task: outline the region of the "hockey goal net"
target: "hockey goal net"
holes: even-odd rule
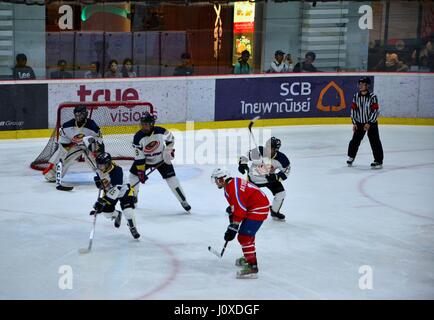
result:
[[[106,152],[110,153],[113,159],[120,160],[133,160],[134,156],[134,152],[132,145],[134,133],[139,129],[139,121],[144,112],[148,111],[152,114],[157,115],[151,103],[138,101],[109,101],[107,102],[67,102],[59,105],[55,122],[55,127],[51,136],[47,144],[40,154],[30,165],[34,170],[44,170],[48,165],[49,160],[56,151],[58,147],[59,129],[63,123],[74,118],[73,109],[79,105],[85,105],[88,112],[88,118],[93,119],[101,129],[103,137]]]

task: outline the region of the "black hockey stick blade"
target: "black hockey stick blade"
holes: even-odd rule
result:
[[[261,116],[257,116],[251,120],[248,126],[248,128],[251,132],[251,129],[255,121],[256,121],[261,118],[259,117]]]
[[[70,186],[67,186],[61,185],[60,184],[56,186],[56,189],[62,191],[69,191],[73,190],[74,187]]]

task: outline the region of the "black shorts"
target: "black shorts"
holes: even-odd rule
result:
[[[251,181],[249,181],[258,187],[261,188],[265,187],[269,189],[271,191],[273,195],[275,195],[280,192],[285,191],[285,190],[281,182],[280,181],[276,181],[271,183],[262,184],[258,184]]]
[[[164,162],[164,163],[157,168],[157,169],[164,180],[171,177],[176,176],[174,168],[172,164],[168,164]],[[137,168],[135,164],[133,162],[132,168],[131,166],[130,172],[135,175],[137,175]],[[145,167],[147,172],[149,172],[149,169],[154,167],[157,165],[146,165]]]

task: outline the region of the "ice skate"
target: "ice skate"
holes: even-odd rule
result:
[[[254,265],[246,264],[241,271],[237,271],[236,277],[239,279],[257,279],[258,277],[258,270],[257,265]]]
[[[140,235],[137,230],[133,225],[134,225],[132,220],[128,220],[128,225],[131,233],[134,238],[134,239],[138,239],[140,236]]]
[[[121,212],[117,210],[116,209],[117,215],[114,219],[114,226],[117,228],[119,228],[121,224],[122,212]]]
[[[380,163],[376,161],[375,161],[373,162],[372,162],[370,166],[371,166],[371,169],[382,169],[382,163]]]
[[[271,216],[274,220],[281,221],[285,221],[285,215],[279,212],[277,212],[273,211],[271,207],[270,208]]]
[[[242,257],[237,259],[236,258],[235,265],[239,267],[245,267],[243,266],[247,265],[247,262],[245,258],[246,257]]]
[[[346,162],[349,167],[351,167],[355,159],[356,158],[349,157]]]

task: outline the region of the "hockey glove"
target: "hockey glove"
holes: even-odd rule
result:
[[[283,181],[287,179],[287,177],[285,173],[281,171],[278,173],[277,174],[277,178],[278,180],[282,180]]]
[[[225,231],[224,240],[227,241],[232,241],[235,237],[238,231],[239,227],[239,223],[231,223],[228,227],[226,233]]]
[[[95,176],[94,179],[95,184],[98,189],[103,189],[103,184],[99,176]]]
[[[103,199],[101,198],[99,198],[97,202],[94,205],[95,213],[97,214],[102,212],[105,205],[105,203]]]
[[[144,171],[138,171],[137,173],[139,180],[142,184],[146,182],[147,179],[148,181],[148,176],[146,175]]]
[[[272,183],[277,181],[278,179],[277,175],[274,173],[266,175],[266,180],[267,178],[268,183]]]
[[[244,174],[249,171],[248,165],[243,163],[239,163],[238,170],[241,174]]]

